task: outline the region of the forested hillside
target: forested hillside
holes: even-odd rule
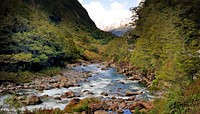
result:
[[[144,75],[142,76],[147,76],[152,73],[155,74],[155,78],[152,83],[150,87],[153,90],[166,91],[162,99],[155,101],[156,106],[154,112],[158,114],[163,113],[189,113],[193,114],[199,112],[200,92],[199,88],[197,87],[199,83],[200,69],[200,6],[199,8],[200,2],[199,0],[147,0],[141,3],[138,7],[130,9],[133,13],[133,22],[137,25],[135,29],[126,35],[125,38],[128,41],[122,45],[130,45],[123,50],[133,49],[131,53],[131,57],[129,59],[132,65],[137,66]],[[116,58],[117,62],[124,59]]]
[[[99,30],[94,23],[89,17],[87,12],[77,0],[15,0],[1,0],[0,3],[1,10],[0,11],[0,33],[1,35],[0,40],[0,66],[1,70],[8,71],[17,71],[32,70],[36,71],[40,70],[45,67],[52,66],[60,66],[64,65],[64,62],[70,62],[74,60],[81,59],[98,59],[99,47],[103,44],[105,44],[114,37],[109,33],[104,32]]]

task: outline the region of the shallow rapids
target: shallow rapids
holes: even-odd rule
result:
[[[78,72],[86,72],[91,74],[91,77],[90,77],[84,81],[77,84],[81,85],[77,87],[61,88],[55,88],[53,89],[40,91],[32,89],[20,90],[19,90],[15,93],[19,95],[23,95],[34,94],[40,97],[43,102],[43,103],[36,105],[30,105],[22,108],[24,109],[33,110],[31,109],[40,108],[59,108],[63,110],[69,101],[74,98],[80,98],[80,99],[88,97],[98,97],[104,99],[111,99],[112,97],[128,99],[126,98],[130,98],[125,95],[126,91],[138,92],[142,94],[136,95],[136,99],[141,99],[150,100],[152,97],[146,88],[141,86],[137,81],[131,81],[126,79],[127,77],[117,73],[115,69],[114,68],[102,69],[105,67],[100,64],[89,64],[91,65],[79,66],[72,68]],[[63,94],[70,91],[74,92],[76,96],[72,98],[66,98],[56,99],[54,98],[59,97]],[[7,98],[11,96],[10,94],[2,94],[4,95],[0,95],[0,105],[3,105],[3,101]],[[49,97],[44,97],[44,96],[48,96]]]

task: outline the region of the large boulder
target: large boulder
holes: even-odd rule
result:
[[[26,104],[29,105],[34,105],[42,103],[41,99],[37,96],[33,94],[31,94],[27,96],[26,100]]]

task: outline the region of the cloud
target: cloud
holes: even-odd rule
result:
[[[121,4],[117,2],[112,2],[114,3],[110,3],[112,4],[110,5],[113,11],[114,10],[123,10],[124,7],[123,4]]]
[[[130,11],[125,8],[125,2],[123,3],[115,2],[111,2],[110,7],[109,9],[105,9],[101,2],[99,1],[93,1],[91,2],[83,5],[87,10],[89,14],[92,19],[100,29],[104,29],[105,26],[108,26],[118,23],[120,24],[121,21],[126,19],[127,18],[131,17],[131,15],[132,15]],[[112,1],[114,0],[109,0]]]
[[[141,2],[144,2],[146,0],[137,0],[138,4]]]

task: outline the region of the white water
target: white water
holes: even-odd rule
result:
[[[78,99],[79,98],[94,97],[101,97],[107,99],[112,98],[110,97],[115,96],[117,98],[129,98],[125,96],[124,95],[126,91],[132,91],[134,92],[139,91],[143,93],[135,97],[139,99],[144,99],[148,100],[152,98],[153,97],[148,94],[148,90],[146,90],[146,88],[140,86],[137,81],[134,81],[126,80],[126,77],[122,75],[117,73],[114,68],[110,68],[107,70],[101,70],[102,67],[105,67],[98,64],[90,64],[92,65],[74,67],[74,70],[77,70],[77,72],[93,72],[92,77],[88,78],[86,82],[79,82],[80,86],[80,87],[61,88],[57,88],[49,90],[45,90],[41,92],[40,92],[36,90],[27,90],[19,91],[18,94],[30,94],[32,93],[37,95],[40,96],[48,95],[49,97],[48,98],[44,98],[42,99],[43,103],[38,105],[34,105],[23,107],[23,109],[27,109],[31,110],[35,108],[59,108],[63,110],[68,102],[72,99],[70,98],[65,98],[61,100],[57,100],[53,98],[58,97],[68,91],[72,91],[79,95]],[[1,106],[3,100],[10,96],[1,95],[0,98],[1,102],[0,103]],[[84,90],[88,90],[92,92],[93,92],[93,94],[89,94],[83,93]],[[108,96],[102,96],[101,93],[104,92],[108,93]]]

